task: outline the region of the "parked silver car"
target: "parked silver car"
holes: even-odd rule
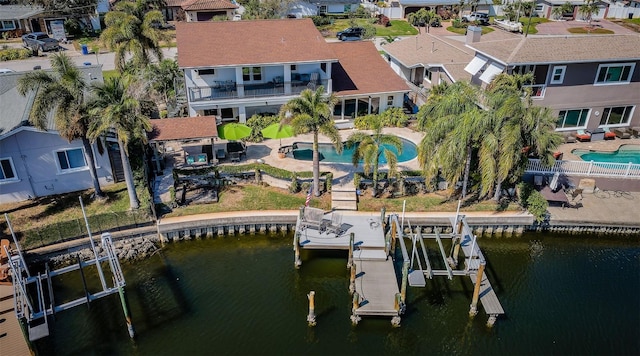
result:
[[[60,46],[58,40],[49,37],[46,33],[40,32],[34,32],[22,36],[22,40],[25,47],[35,51],[38,50],[43,51],[59,50]]]

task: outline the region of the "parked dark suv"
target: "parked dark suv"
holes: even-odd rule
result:
[[[337,37],[339,40],[343,40],[343,38],[347,38],[361,37],[364,33],[364,29],[359,27],[351,27],[337,33]]]

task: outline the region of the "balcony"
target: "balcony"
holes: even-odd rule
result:
[[[266,83],[237,85],[234,81],[215,82],[214,86],[206,87],[192,87],[188,88],[189,98],[190,102],[206,101],[222,99],[251,98],[257,98],[290,95],[298,95],[305,89],[310,89],[315,90],[318,86],[323,85],[327,89],[328,80],[309,80],[307,81],[293,80],[291,82],[285,83],[275,81],[271,81]],[[287,89],[290,87],[290,94]],[[243,95],[238,94],[243,91]]]
[[[524,86],[527,87],[531,89],[531,97],[535,99],[536,98],[544,98],[545,91],[546,89],[546,85],[542,84],[537,84],[535,85],[528,85]]]

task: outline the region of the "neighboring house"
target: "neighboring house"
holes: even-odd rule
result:
[[[41,7],[36,6],[14,5],[0,5],[0,32],[10,31],[11,37],[17,38],[26,33],[35,32],[44,32],[55,38],[61,39],[66,38],[63,26],[64,21],[71,17],[66,11],[46,11]],[[100,29],[100,23],[97,11],[103,11],[105,8],[105,0],[99,0],[96,8],[88,8],[84,15],[76,17],[84,26],[98,30]]]
[[[437,13],[444,10],[451,11],[456,7],[460,6],[461,2],[460,0],[399,0],[399,4],[402,9],[402,17],[406,17],[409,13],[415,12],[423,8],[427,10],[432,10]],[[492,1],[484,0],[478,0],[478,2],[473,4],[475,7],[474,11],[479,11],[488,12]],[[469,2],[463,2],[466,10],[471,10],[471,6]],[[397,1],[391,1],[387,0],[388,6],[392,6]]]
[[[384,45],[383,49],[387,54],[391,67],[399,76],[417,86],[429,88],[444,82],[451,83],[461,80],[470,80],[472,76],[463,69],[473,57],[475,52],[467,47],[463,42],[443,36],[436,36],[425,33],[414,37],[409,37]]]
[[[555,18],[553,11],[556,7],[561,8],[565,3],[570,3],[573,7],[572,11],[568,13],[564,13],[559,17],[566,19],[583,19],[584,17],[580,10],[580,6],[585,4],[585,0],[573,0],[569,1],[565,0],[537,0],[535,10],[539,17],[551,19]],[[598,8],[598,12],[592,14],[592,19],[603,19],[607,17],[607,15],[609,4],[603,1],[597,1]]]
[[[93,183],[84,157],[82,141],[78,140],[70,142],[59,136],[51,118],[47,131],[40,131],[29,125],[28,120],[35,96],[33,92],[24,97],[17,92],[17,81],[25,72],[0,74],[0,203],[16,202],[46,196],[93,188]],[[95,144],[93,152],[101,186],[114,182],[111,158],[119,159],[119,153],[112,150],[118,146],[108,142],[102,152]],[[102,80],[101,66],[85,66],[80,69],[86,73],[88,78],[96,78]]]
[[[472,82],[485,87],[498,73],[533,73],[535,78],[532,86],[535,104],[552,108],[559,115],[557,131],[570,131],[580,129],[594,129],[600,127],[619,127],[640,126],[640,76],[640,35],[628,35],[556,36],[526,37],[504,40],[472,43],[467,45],[476,52],[474,58],[464,69],[472,75]]]
[[[178,23],[176,27],[178,50],[178,65],[184,72],[189,116],[216,116],[221,121],[235,121],[244,122],[254,114],[276,114],[282,105],[296,97],[306,88],[314,89],[323,85],[327,94],[337,92],[342,101],[337,115],[341,118],[377,110],[383,111],[390,106],[402,106],[404,93],[408,92],[408,88],[384,62],[371,42],[334,45],[327,43],[310,19],[285,19],[280,20],[230,21],[224,22]],[[367,104],[352,110],[351,101],[365,100]],[[370,82],[378,79],[380,84]]]
[[[166,5],[163,11],[166,20],[171,21],[177,21],[196,22],[209,21],[215,18],[225,18],[229,20],[233,19],[234,14],[238,7],[235,3],[227,0],[167,0]]]

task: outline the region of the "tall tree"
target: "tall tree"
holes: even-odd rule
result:
[[[534,77],[530,74],[518,75],[503,74],[497,76],[487,88],[485,92],[485,102],[487,113],[483,127],[482,139],[479,143],[478,153],[482,187],[480,195],[493,194],[493,198],[498,201],[501,195],[503,182],[508,181],[515,182],[521,178],[527,163],[529,154],[533,154],[541,158],[545,164],[551,164],[553,160],[553,152],[562,141],[561,135],[554,130],[557,118],[549,108],[533,106],[530,88],[525,85],[532,82]]]
[[[148,82],[152,90],[159,95],[160,95],[164,104],[168,104],[171,100],[175,99],[176,94],[174,85],[176,80],[182,76],[182,72],[179,68],[176,60],[170,59],[164,59],[158,63],[152,63],[148,65],[144,72],[144,77]]]
[[[353,166],[357,168],[361,159],[363,162],[363,167],[364,173],[368,175],[373,170],[373,196],[377,196],[378,171],[380,157],[384,157],[388,166],[388,174],[390,178],[397,175],[397,154],[392,150],[388,149],[386,145],[393,146],[400,155],[402,152],[402,141],[396,136],[382,133],[383,127],[383,121],[381,115],[371,115],[369,125],[374,130],[372,134],[359,131],[354,133],[349,136],[346,142],[346,147],[355,147],[354,153],[352,157]]]
[[[146,143],[146,132],[151,131],[151,124],[149,118],[142,114],[138,96],[132,83],[133,77],[126,75],[107,78],[104,83],[92,86],[92,90],[95,95],[91,103],[91,113],[99,118],[90,128],[91,137],[96,138],[110,132],[115,133],[118,143],[124,171],[125,179],[130,200],[130,209],[139,209],[139,200],[136,193],[133,175],[128,153],[128,144],[136,138]]]
[[[333,116],[333,109],[337,101],[335,94],[325,95],[323,86],[320,86],[314,91],[307,89],[301,92],[300,96],[291,100],[281,107],[280,115],[282,124],[290,124],[296,134],[309,133],[313,133],[313,187],[315,196],[320,196],[319,179],[319,162],[318,139],[320,133],[330,139],[338,152],[342,152],[342,144],[340,135],[334,123]]]
[[[131,66],[136,69],[144,69],[151,61],[154,56],[159,62],[163,57],[159,42],[163,37],[162,32],[154,26],[164,21],[162,13],[158,10],[154,10],[156,2],[145,0],[127,0],[116,3],[114,11],[107,12],[105,18],[106,28],[99,37],[115,54],[115,66],[121,72],[125,69],[127,61],[127,55],[131,56]]]
[[[88,137],[88,132],[92,119],[86,106],[87,86],[84,73],[78,69],[65,53],[53,54],[51,61],[52,71],[48,72],[40,70],[28,72],[18,80],[17,87],[19,93],[24,96],[29,92],[35,90],[36,94],[29,118],[30,123],[35,127],[42,130],[46,130],[48,125],[48,114],[52,111],[56,130],[61,136],[70,142],[78,138],[82,141],[84,149],[84,158],[89,169],[95,192],[96,197],[101,198],[105,196],[101,189],[97,175],[92,145]]]
[[[479,137],[480,127],[483,123],[482,117],[486,114],[478,105],[480,98],[479,90],[468,82],[457,82],[445,87],[443,92],[438,95],[430,96],[427,104],[422,107],[418,114],[418,127],[426,133],[419,145],[418,158],[424,174],[429,182],[440,173],[452,186],[462,179],[462,199],[466,197],[472,157],[472,151]]]
[[[579,10],[587,21],[588,22],[588,26],[591,27],[593,15],[598,13],[599,12],[599,8],[597,2],[594,0],[585,0],[583,4],[579,6]]]

